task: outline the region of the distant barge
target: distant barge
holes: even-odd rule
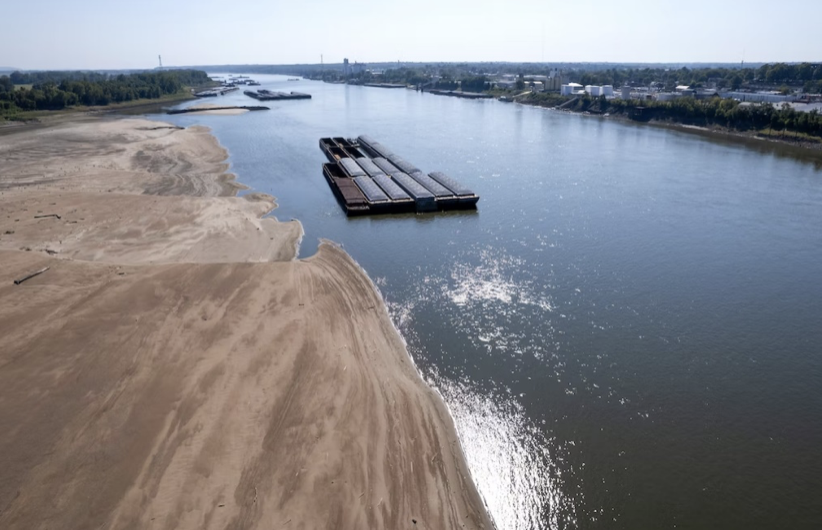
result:
[[[456,97],[467,99],[490,99],[494,97],[489,94],[469,92],[444,90],[436,89],[431,89],[426,91],[432,94]]]
[[[252,111],[270,110],[270,107],[260,106],[213,106],[211,107],[190,107],[182,109],[171,109],[166,112],[167,115],[173,115],[208,111],[229,110],[234,110],[238,109]]]
[[[221,86],[221,87],[209,89],[202,91],[194,93],[194,96],[199,98],[206,97],[215,97],[223,95],[229,92],[238,90],[238,87],[225,86]]]
[[[379,214],[437,211],[459,209],[475,209],[479,196],[452,178],[440,172],[426,174],[372,138],[363,135],[354,140],[340,137],[319,139],[319,147],[330,162],[323,164],[323,174],[339,203],[348,216]]]
[[[364,83],[363,86],[370,87],[378,88],[395,89],[403,89],[408,87],[404,84],[380,83]]]
[[[261,101],[278,100],[288,100],[307,99],[311,99],[311,95],[306,93],[296,92],[285,93],[285,92],[270,91],[265,89],[261,89],[256,91],[252,91],[248,90],[243,92],[245,95]]]

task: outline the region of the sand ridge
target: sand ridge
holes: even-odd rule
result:
[[[492,528],[464,461],[451,418],[438,395],[422,382],[371,281],[345,252],[325,242],[311,259],[294,260],[302,226],[261,217],[276,204],[268,196],[233,197],[237,187],[225,172],[225,153],[205,128],[180,129],[144,120],[92,120],[3,137],[0,147],[0,403],[0,528]],[[48,265],[49,271],[18,286],[11,281]]]

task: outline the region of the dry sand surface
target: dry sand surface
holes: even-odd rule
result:
[[[240,187],[226,171],[226,154],[206,128],[196,127],[185,129],[146,120],[88,120],[0,138],[0,249],[43,251],[58,257],[121,263],[218,262],[293,260],[303,230],[298,222],[280,223],[273,218],[260,218],[276,206],[272,197],[260,194],[234,197]],[[53,213],[58,217],[36,217]]]
[[[492,528],[469,474],[450,417],[438,396],[422,382],[369,279],[343,251],[327,243],[309,260],[293,260],[302,230],[299,223],[260,218],[275,205],[269,196],[233,197],[237,188],[224,165],[225,153],[205,128],[182,129],[143,120],[89,121],[0,136],[0,405],[0,529],[176,528]],[[46,267],[50,270],[17,286],[13,280]]]

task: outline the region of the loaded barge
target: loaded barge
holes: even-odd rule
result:
[[[262,89],[255,91],[248,90],[243,92],[245,95],[261,101],[280,100],[311,99],[311,95],[306,93],[296,92],[293,91],[289,93],[275,91],[271,91],[266,89]]]
[[[220,96],[233,91],[240,90],[236,87],[226,86],[222,86],[220,87],[214,88],[194,93],[194,96],[199,98],[206,97],[215,97]]]
[[[460,209],[474,209],[479,199],[478,195],[452,178],[440,172],[425,173],[369,136],[363,135],[354,140],[340,137],[319,139],[319,147],[329,161],[323,165],[323,173],[333,193],[348,216],[395,213],[426,212]]]

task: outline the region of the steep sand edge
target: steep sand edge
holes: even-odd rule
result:
[[[325,245],[309,260],[268,263],[184,264],[121,266],[57,259],[28,252],[0,252],[0,258],[7,266],[0,274],[0,334],[3,338],[0,378],[5,397],[0,402],[0,422],[7,434],[0,442],[0,465],[5,470],[0,492],[0,527],[9,528],[149,527],[153,524],[176,528],[266,528],[290,522],[304,528],[491,528],[469,475],[449,416],[438,396],[422,382],[370,281],[344,251]],[[51,270],[17,287],[10,280],[46,266]]]
[[[396,367],[405,372],[405,376],[421,387],[431,401],[447,437],[450,441],[447,447],[453,460],[447,467],[449,482],[459,482],[466,503],[470,506],[481,506],[478,515],[477,526],[491,529],[495,528],[473,479],[463,451],[463,446],[459,438],[454,420],[441,394],[424,380],[408,350],[405,340],[391,318],[387,305],[380,291],[359,263],[337,244],[330,240],[322,239],[317,254],[303,260],[310,263],[323,257],[331,255],[345,261],[356,270],[364,284],[362,288],[369,291],[374,300],[374,306],[381,308],[379,317],[382,331],[392,342],[392,352],[396,357]]]
[[[297,528],[491,528],[491,523],[467,470],[453,423],[441,398],[421,380],[375,288],[361,268],[342,250],[325,244],[308,260],[250,263],[252,239],[231,247],[212,232],[197,233],[203,221],[196,214],[212,201],[231,206],[218,226],[235,225],[234,233],[249,232],[251,216],[262,224],[278,222],[261,216],[275,204],[269,196],[194,198],[184,194],[223,194],[228,190],[210,183],[224,178],[224,158],[202,154],[217,143],[192,134],[193,148],[171,126],[143,121],[130,139],[111,138],[86,121],[75,139],[67,125],[48,146],[29,140],[21,151],[0,150],[0,245],[0,389],[0,427],[7,434],[0,439],[0,526],[6,528],[144,528],[266,528],[288,525]],[[3,249],[44,242],[63,244],[57,253]],[[205,247],[198,265],[167,249],[196,248],[199,241]],[[51,270],[16,287],[11,280],[47,265]],[[58,218],[33,218],[65,203],[71,206]],[[73,233],[73,227],[88,219],[90,226]],[[124,228],[138,232],[112,237]],[[227,253],[225,261],[205,258]],[[286,236],[280,245],[297,244]]]

